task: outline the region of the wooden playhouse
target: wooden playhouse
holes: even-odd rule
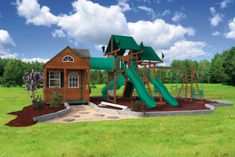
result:
[[[52,92],[57,90],[58,92],[62,94],[64,101],[67,101],[71,103],[84,103],[89,102],[89,97],[90,91],[89,87],[90,81],[89,77],[90,69],[90,55],[89,50],[83,49],[73,49],[68,46],[60,52],[45,64],[44,64],[43,68],[44,82],[44,87],[43,92],[45,103],[49,103]]]

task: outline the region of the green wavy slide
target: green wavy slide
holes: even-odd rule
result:
[[[126,67],[124,63],[122,63],[122,68],[124,71],[126,75],[130,80],[137,92],[137,93],[142,101],[143,101],[148,109],[151,109],[156,107],[156,104],[154,99],[147,90],[145,86],[143,81],[141,79],[136,72],[133,64],[130,64],[130,68],[128,70]]]
[[[160,80],[157,76],[155,76],[155,80],[153,80],[151,76],[150,76],[147,71],[147,77],[150,82],[157,88],[162,95],[163,99],[171,106],[174,107],[178,106],[178,102],[177,101],[170,93],[165,86]]]

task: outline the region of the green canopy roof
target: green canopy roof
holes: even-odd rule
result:
[[[144,47],[143,42],[140,42],[142,43],[138,46],[142,49],[140,50],[143,50],[143,53],[139,54],[139,57],[143,60],[158,61],[162,61],[156,53],[152,48],[153,47],[145,46]]]
[[[107,48],[105,52],[106,53],[111,52],[111,40],[113,37],[113,50],[119,49],[120,47],[120,53],[119,51],[118,55],[123,55],[125,52],[125,50],[130,50],[139,51],[141,50],[137,43],[136,42],[133,38],[134,37],[129,36],[113,35],[112,35],[109,41],[108,47]]]

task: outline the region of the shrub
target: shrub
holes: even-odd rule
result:
[[[44,107],[44,101],[43,101],[41,96],[38,95],[34,97],[32,101],[33,103],[33,108],[40,109]]]
[[[143,102],[139,100],[136,100],[132,101],[133,108],[131,109],[134,111],[141,111],[141,108],[143,104]]]
[[[41,72],[32,70],[33,71],[25,73],[24,78],[23,76],[23,80],[25,84],[26,89],[30,95],[30,96],[32,99],[33,106],[36,108],[40,108],[42,107],[44,103],[40,95],[38,95],[37,91],[40,86],[40,85],[43,81],[43,76]]]
[[[91,88],[96,88],[95,82],[94,84],[92,81],[91,86]]]
[[[50,103],[49,107],[54,108],[58,108],[63,102],[63,98],[61,94],[57,91],[54,91],[51,95],[50,99]]]

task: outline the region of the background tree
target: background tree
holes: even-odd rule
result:
[[[203,60],[198,63],[197,75],[198,73],[197,77],[198,76],[197,78],[200,83],[208,83],[210,82],[209,77],[210,65],[211,63],[207,60]]]
[[[234,47],[229,50],[224,52],[224,60],[222,66],[227,77],[225,78],[227,83],[233,85],[235,85],[235,47]]]
[[[224,72],[223,64],[224,60],[224,55],[220,54],[222,55],[218,55],[218,54],[212,59],[211,64],[209,71],[209,74],[210,82],[215,83],[223,83],[227,82],[225,80],[227,79],[227,75]]]
[[[3,75],[2,83],[6,86],[13,86],[20,85],[20,87],[23,83],[22,77],[24,74],[24,63],[22,61],[18,60],[10,60],[6,63]]]

